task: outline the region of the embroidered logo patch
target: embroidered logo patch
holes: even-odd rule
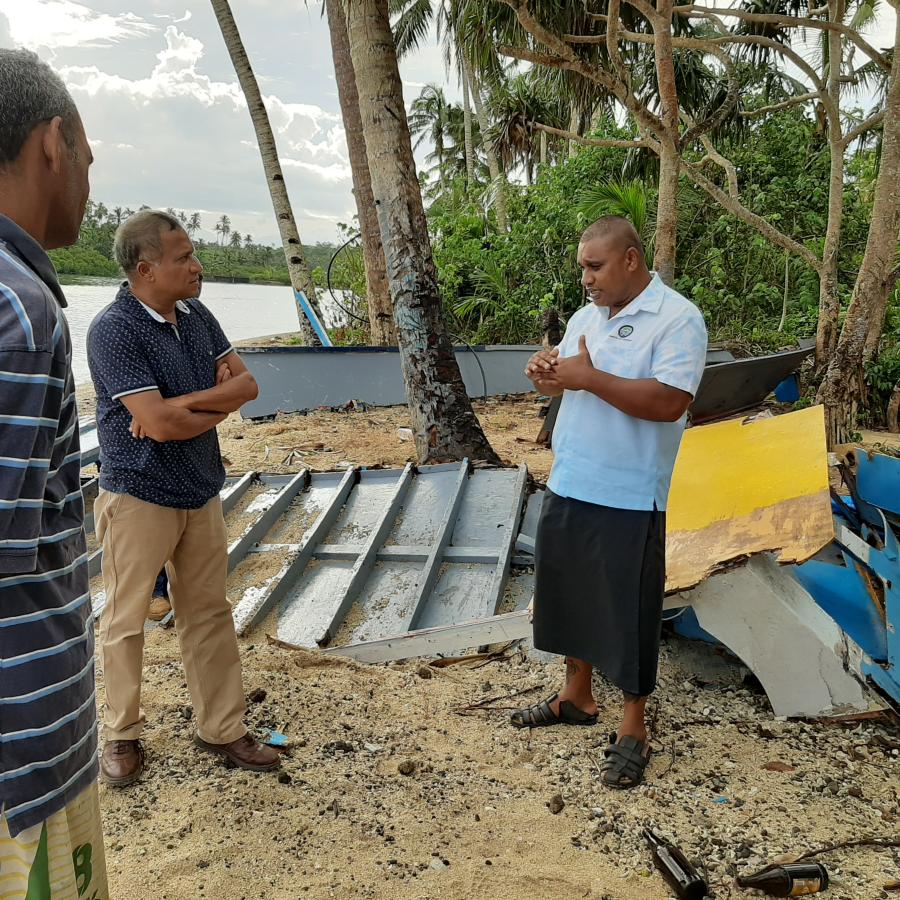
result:
[[[633,326],[629,325],[622,325],[618,330],[617,334],[621,338],[626,338],[630,336],[633,332]]]

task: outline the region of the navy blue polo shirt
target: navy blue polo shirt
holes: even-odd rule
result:
[[[88,360],[97,398],[97,423],[100,446],[100,487],[108,491],[128,494],[151,504],[184,509],[198,509],[219,493],[224,483],[225,475],[215,428],[189,440],[160,442],[148,438],[136,439],[130,434],[131,414],[121,400],[127,395],[158,389],[164,399],[215,387],[216,362],[234,350],[212,313],[198,300],[178,301],[174,325],[138,301],[125,281],[120,288],[115,301],[98,314],[89,328],[87,339]]]

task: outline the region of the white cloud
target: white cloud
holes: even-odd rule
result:
[[[337,163],[326,166],[321,165],[291,158],[280,158],[281,165],[284,167],[293,167],[300,168],[318,175],[328,181],[336,182],[351,179],[351,171],[348,165],[344,165]]]
[[[0,10],[0,48],[7,48],[13,46],[13,42],[11,32],[9,20],[4,13]]]
[[[188,9],[186,9],[184,15],[177,18],[169,14],[164,14],[154,13],[153,17],[158,19],[171,21],[174,24],[180,24],[191,20],[193,13]]]
[[[166,42],[147,62],[149,71],[136,71],[131,78],[103,71],[98,65],[59,67],[80,109],[97,159],[92,172],[93,197],[110,205],[173,207],[187,212],[217,206],[221,209],[204,217],[208,226],[224,212],[232,219],[234,229],[265,241],[278,241],[256,140],[243,94],[237,82],[215,80],[204,71],[204,42],[171,24],[156,36]],[[340,116],[313,103],[299,103],[273,95],[264,98],[282,157],[288,189],[297,202],[298,223],[305,241],[323,240],[333,236],[335,222],[349,219],[348,206],[352,206],[351,177]]]
[[[16,44],[32,48],[99,47],[146,35],[155,30],[155,26],[131,12],[114,15],[101,13],[73,0],[0,0],[0,13],[7,17],[12,41]]]

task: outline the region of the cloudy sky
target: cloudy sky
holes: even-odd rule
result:
[[[249,115],[209,3],[204,0],[0,0],[0,47],[15,45],[32,48],[61,71],[81,110],[97,162],[92,171],[92,196],[111,207],[148,205],[202,212],[206,238],[215,237],[211,227],[223,212],[230,216],[234,230],[267,244],[279,241]],[[319,0],[232,0],[231,5],[268,106],[303,241],[334,240],[338,222],[351,222],[355,209],[327,31]],[[426,82],[442,83],[451,99],[459,101],[458,87],[447,82],[441,51],[433,40],[400,66],[408,104]],[[893,43],[894,12],[886,5],[869,35],[877,48]]]
[[[207,238],[218,216],[228,213],[234,230],[268,244],[279,240],[249,115],[209,3],[198,0],[0,0],[0,46],[27,46],[60,70],[80,108],[96,160],[92,173],[92,197],[112,207],[147,205],[201,211]],[[351,222],[355,207],[326,25],[319,0],[232,0],[232,8],[268,106],[303,241],[334,240],[338,222]],[[434,42],[402,65],[407,104],[426,82],[446,82],[441,52]]]

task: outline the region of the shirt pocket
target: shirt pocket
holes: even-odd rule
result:
[[[592,348],[591,354],[594,367],[613,375],[626,378],[637,378],[640,364],[640,354],[634,342],[618,337],[614,333],[608,335],[599,342],[596,351]]]

